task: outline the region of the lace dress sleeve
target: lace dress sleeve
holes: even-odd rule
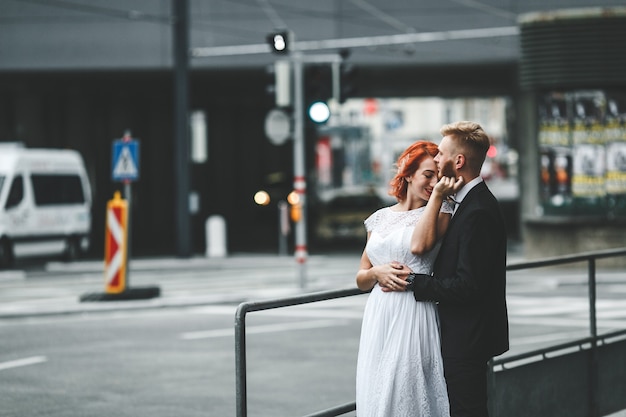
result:
[[[378,210],[372,214],[366,219],[365,219],[364,223],[366,230],[368,233],[373,231],[380,223],[381,219],[381,210]]]

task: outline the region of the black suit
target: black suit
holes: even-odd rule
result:
[[[509,348],[507,311],[505,296],[507,238],[505,224],[497,201],[484,182],[480,182],[470,190],[457,209],[451,220],[434,267],[434,276],[416,275],[414,293],[416,300],[437,300],[441,327],[441,343],[452,416],[486,416],[486,377],[487,361],[492,357],[506,352]]]

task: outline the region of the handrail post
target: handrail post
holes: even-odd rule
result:
[[[236,417],[247,417],[247,404],[246,347],[246,334],[245,321],[247,309],[247,304],[242,302],[237,309],[235,317],[235,337],[236,393]]]
[[[591,345],[589,369],[589,415],[592,417],[598,417],[597,398],[597,384],[598,380],[597,375],[597,328],[596,305],[596,258],[592,256],[588,260],[588,282],[589,306],[590,334],[592,338]]]
[[[590,257],[588,261],[588,276],[589,304],[590,318],[589,316],[590,324],[590,335],[595,338],[597,335],[596,303],[596,260],[594,257]]]

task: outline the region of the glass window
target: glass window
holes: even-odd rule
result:
[[[14,178],[10,188],[6,203],[6,209],[9,209],[18,205],[22,201],[24,193],[23,181],[23,177],[20,175]]]
[[[40,206],[70,204],[80,204],[85,202],[85,198],[80,177],[77,175],[59,175],[33,174],[31,177],[33,188],[35,205]]]

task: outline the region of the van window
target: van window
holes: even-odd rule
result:
[[[24,194],[23,178],[21,175],[14,177],[10,188],[5,207],[7,209],[9,209],[16,206],[22,201]]]
[[[66,175],[32,174],[31,179],[33,188],[35,205],[40,206],[67,204],[81,204],[85,202],[85,198],[80,177],[72,174]]]

